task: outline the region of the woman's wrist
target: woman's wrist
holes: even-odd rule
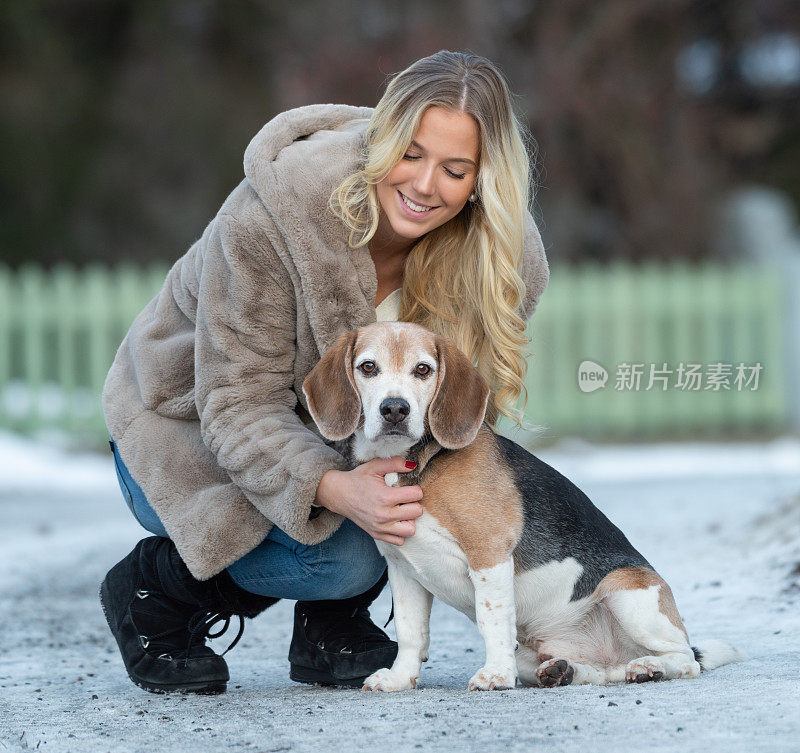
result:
[[[336,491],[338,487],[339,476],[345,472],[334,469],[330,469],[323,474],[318,485],[315,497],[315,504],[317,505],[336,512],[336,503],[338,495]]]

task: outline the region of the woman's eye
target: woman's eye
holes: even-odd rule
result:
[[[422,376],[426,376],[431,370],[427,364],[422,363],[418,364],[415,370],[416,374]]]
[[[376,370],[376,365],[372,361],[367,361],[360,364],[359,368],[363,373],[368,374],[373,374]]]
[[[445,168],[445,172],[450,176],[454,178],[459,180],[464,179],[466,174],[459,174],[454,172],[447,168]],[[417,160],[421,158],[417,155],[404,154],[403,158],[407,160]]]

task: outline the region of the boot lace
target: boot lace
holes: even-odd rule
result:
[[[205,610],[199,610],[190,616],[187,625],[181,625],[148,636],[140,635],[139,639],[142,646],[145,650],[154,642],[161,638],[188,631],[188,636],[186,648],[176,654],[164,653],[157,658],[168,660],[177,660],[189,661],[193,647],[205,646],[206,639],[214,639],[223,635],[228,629],[233,615]],[[237,614],[239,621],[239,627],[236,637],[220,656],[223,656],[236,646],[242,637],[244,630],[244,616]],[[218,622],[223,622],[222,627],[216,632],[211,631]]]
[[[220,637],[228,630],[232,615],[200,610],[193,615],[188,622],[189,638],[187,645],[187,658],[193,642],[205,643],[206,638],[213,639]],[[227,653],[238,644],[243,634],[245,627],[244,617],[240,614],[236,614],[239,620],[239,626],[236,636],[229,646],[222,652],[221,657]],[[210,630],[219,622],[224,622],[223,626],[215,634]]]

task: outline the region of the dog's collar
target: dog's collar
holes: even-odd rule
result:
[[[406,460],[416,462],[418,466],[412,471],[400,473],[400,480],[406,480],[402,485],[411,485],[417,483],[420,475],[432,458],[445,449],[436,441],[430,431],[426,430],[425,435],[406,452]],[[331,446],[339,452],[345,459],[349,467],[353,468],[357,463],[353,451],[353,435],[345,439],[332,442]]]
[[[422,438],[410,448],[406,454],[406,460],[416,462],[417,466],[414,470],[400,474],[401,485],[412,485],[417,483],[423,471],[432,458],[438,454],[444,449],[433,436],[429,430],[426,431]]]

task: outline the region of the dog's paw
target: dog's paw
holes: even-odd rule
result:
[[[571,684],[574,678],[574,668],[567,659],[554,658],[543,662],[537,669],[536,674],[539,684],[543,687],[549,688],[559,686],[563,686]]]
[[[411,677],[394,671],[390,668],[384,668],[375,672],[365,680],[362,690],[390,692],[412,689],[416,687],[418,681],[418,677]]]
[[[626,667],[626,683],[638,683],[663,680],[666,670],[663,662],[656,657],[650,656],[637,659],[628,663]]]
[[[514,688],[516,683],[516,676],[514,670],[497,670],[484,666],[475,673],[468,683],[468,691],[481,690],[501,690]]]

